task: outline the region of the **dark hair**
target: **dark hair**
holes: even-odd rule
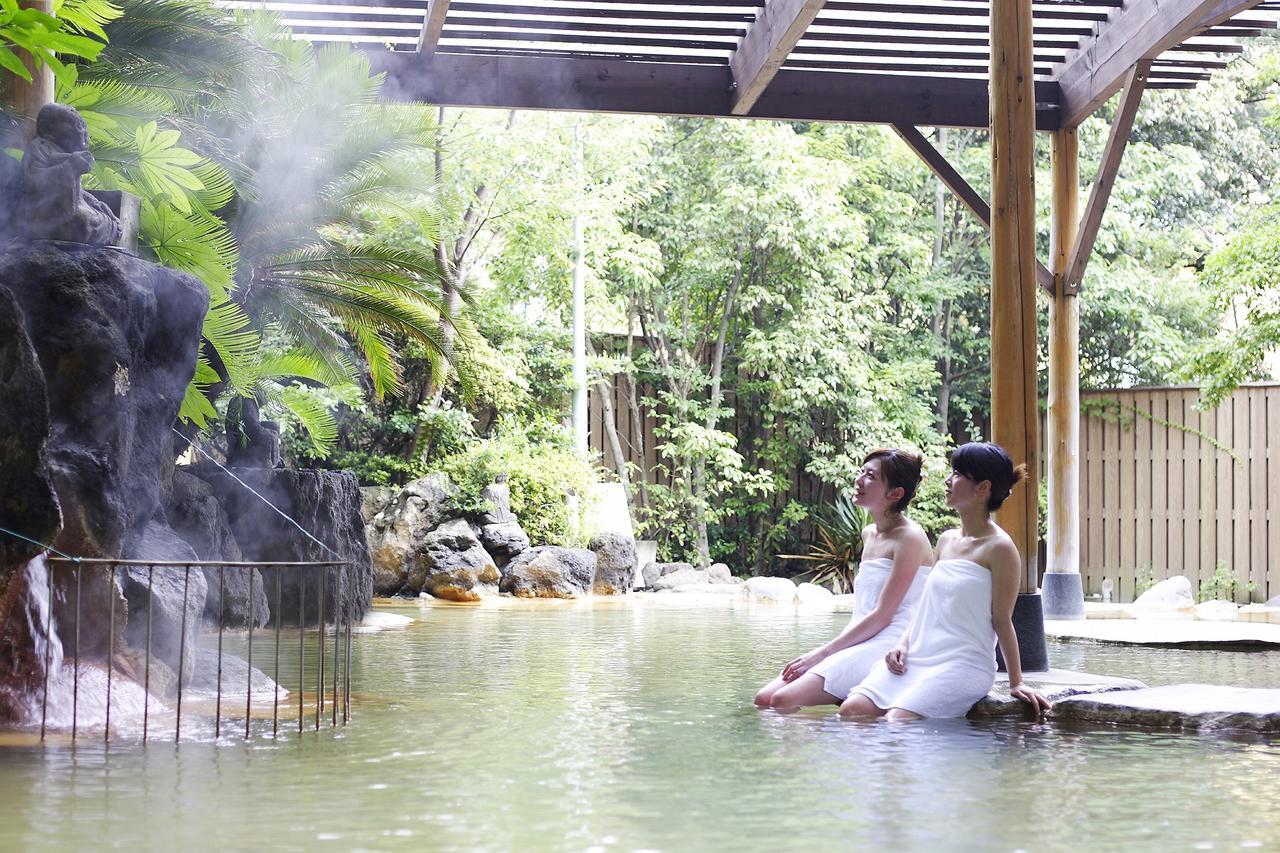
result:
[[[1014,465],[1007,452],[997,444],[985,442],[972,442],[956,448],[951,455],[951,468],[974,482],[991,481],[992,487],[988,503],[989,512],[998,509],[1009,496],[1014,485],[1028,477],[1026,465]]]
[[[876,449],[867,454],[863,461],[863,466],[872,461],[880,461],[882,471],[885,481],[891,489],[900,487],[904,489],[904,496],[892,505],[893,512],[902,513],[914,497],[921,479],[923,456],[910,450],[894,449]]]

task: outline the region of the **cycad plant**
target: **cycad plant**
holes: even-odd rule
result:
[[[836,594],[851,593],[863,545],[862,532],[873,520],[868,511],[855,505],[849,496],[842,494],[833,503],[815,514],[816,538],[806,555],[779,555],[786,558],[814,562],[813,583],[830,586]]]
[[[100,184],[133,190],[144,198],[142,240],[161,262],[192,272],[206,282],[215,298],[204,332],[208,343],[182,415],[201,424],[215,413],[211,402],[217,394],[257,398],[269,411],[288,409],[307,427],[321,456],[335,435],[333,417],[312,390],[325,385],[347,398],[363,376],[378,397],[398,388],[396,341],[421,341],[439,373],[447,371],[434,253],[389,244],[376,238],[372,222],[411,216],[413,227],[434,239],[437,223],[422,214],[432,190],[429,176],[399,168],[410,152],[428,150],[434,138],[430,112],[420,107],[395,107],[378,103],[381,76],[370,75],[367,60],[345,48],[318,49],[291,39],[271,15],[235,20],[209,5],[181,0],[121,0],[125,15],[107,30],[112,42],[97,62],[86,67],[64,98],[85,112],[96,141]]]

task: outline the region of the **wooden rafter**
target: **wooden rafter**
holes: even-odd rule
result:
[[[1076,126],[1119,90],[1130,70],[1139,62],[1152,59],[1189,38],[1205,31],[1258,4],[1261,0],[1135,0],[1114,15],[1099,31],[1098,35],[1085,41],[1079,51],[1069,56],[1056,76],[1060,89],[1061,126]]]
[[[428,0],[428,4],[423,21],[417,48],[417,53],[429,55],[434,52],[439,41],[445,22],[450,0]]]
[[[990,205],[928,140],[915,126],[896,124],[892,127],[897,134],[917,155],[930,170],[989,231],[991,226],[991,214]],[[1053,291],[1054,275],[1038,258],[1036,264],[1036,278],[1038,283],[1049,292]]]
[[[734,87],[732,114],[744,117],[750,112],[818,13],[824,6],[827,0],[768,0],[732,55],[729,61]]]
[[[1073,244],[1062,284],[1062,293],[1077,294],[1100,227],[1143,93],[1151,60],[1143,60],[1130,70],[1123,83],[1123,92],[1102,157],[1101,163]]]

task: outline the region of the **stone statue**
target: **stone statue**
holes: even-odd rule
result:
[[[12,225],[20,236],[36,240],[56,240],[99,245],[115,245],[121,236],[121,222],[108,207],[82,189],[80,177],[91,169],[94,161],[89,151],[87,126],[77,111],[67,106],[51,103],[43,107],[37,115],[36,137],[27,145],[22,163],[22,192]]]
[[[226,421],[227,433],[227,467],[258,468],[283,468],[280,451],[280,428],[278,422],[260,419],[260,410],[257,401],[251,397],[241,398],[238,422],[233,415],[235,406],[229,407]]]
[[[17,207],[21,199],[22,183],[22,167],[20,162],[0,150],[0,244],[4,243],[7,236],[11,235],[11,222],[16,221]]]

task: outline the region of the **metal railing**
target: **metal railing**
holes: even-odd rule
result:
[[[330,726],[346,725],[351,719],[351,642],[355,603],[351,563],[344,561],[310,562],[255,562],[197,561],[187,562],[52,557],[48,558],[48,605],[46,619],[40,737],[44,741],[47,731],[51,653],[54,642],[54,569],[74,572],[72,643],[72,693],[71,734],[73,744],[79,734],[79,697],[81,658],[81,614],[82,580],[86,566],[106,566],[111,583],[106,652],[106,693],[103,740],[111,741],[111,700],[116,640],[116,586],[123,590],[119,574],[122,568],[146,568],[146,633],[143,680],[142,741],[148,741],[151,710],[152,630],[153,590],[156,571],[181,571],[183,576],[182,616],[179,637],[176,705],[174,711],[174,742],[181,740],[191,570],[216,569],[218,581],[218,613],[216,689],[213,719],[215,740],[222,735],[224,634],[226,630],[226,574],[228,570],[248,572],[244,738],[250,739],[253,716],[253,650],[255,614],[254,599],[256,570],[274,570],[274,606],[271,610],[271,626],[259,630],[274,631],[272,721],[272,737],[279,737],[281,724],[280,685],[281,630],[285,615],[283,611],[284,573],[298,571],[298,704],[297,727],[299,735],[308,727],[305,711],[308,577],[319,576],[316,586],[315,646],[319,662],[315,675],[314,730],[319,731],[326,712],[326,674],[329,625],[326,620],[326,589],[332,580],[337,601],[333,611],[329,717]]]

